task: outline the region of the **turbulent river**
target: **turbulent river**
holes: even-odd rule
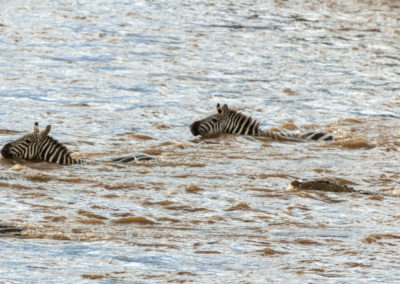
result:
[[[122,1],[0,1],[0,146],[32,131],[34,122],[39,122],[41,128],[52,124],[51,135],[89,163],[77,166],[62,166],[45,163],[0,160],[0,225],[25,229],[18,234],[0,234],[0,282],[61,283],[96,282],[103,283],[152,283],[175,282],[220,283],[292,283],[399,282],[400,204],[400,2],[356,0],[267,1]],[[337,140],[331,142],[276,142],[248,137],[230,136],[202,139],[192,136],[188,127],[192,122],[214,113],[216,103],[226,104],[261,121],[263,128],[303,133],[314,130],[332,133]],[[291,181],[324,179],[377,193],[373,195],[309,191],[291,191],[287,189]],[[114,164],[101,161],[133,153],[145,153],[155,157],[154,161],[132,164]]]

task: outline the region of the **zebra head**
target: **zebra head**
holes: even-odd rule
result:
[[[1,149],[1,154],[4,158],[9,159],[16,158],[32,160],[38,159],[39,150],[38,146],[46,140],[51,129],[49,124],[43,131],[39,131],[38,121],[34,123],[34,132],[23,136],[16,140],[8,143]]]
[[[223,104],[222,108],[218,102],[217,107],[217,113],[207,117],[201,120],[196,121],[190,125],[190,129],[193,135],[196,136],[200,135],[201,136],[211,136],[226,132],[226,128],[229,121],[229,109],[227,104]]]

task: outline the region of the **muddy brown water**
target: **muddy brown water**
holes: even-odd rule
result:
[[[221,1],[217,2],[143,1],[92,1],[1,3],[0,39],[0,146],[33,130],[33,122],[52,125],[51,135],[64,143],[80,157],[91,161],[84,165],[71,167],[0,159],[0,225],[26,229],[15,235],[1,235],[0,280],[12,282],[85,282],[95,280],[106,283],[202,282],[215,283],[311,283],[376,282],[395,283],[400,280],[398,254],[400,242],[399,204],[400,88],[400,5],[398,1],[314,1]],[[325,143],[285,143],[256,138],[225,135],[211,139],[201,139],[191,136],[189,124],[214,112],[217,102],[228,104],[263,122],[263,127],[302,132],[317,130],[333,133],[337,140]],[[294,179],[323,179],[378,193],[372,197],[354,194],[286,190]],[[108,158],[132,153],[144,153],[155,156],[155,161],[126,165],[107,163]]]

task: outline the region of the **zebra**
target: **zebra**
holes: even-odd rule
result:
[[[307,140],[322,141],[326,141],[333,140],[333,135],[322,132],[309,132],[305,134],[297,134],[264,130],[260,130],[260,122],[233,109],[228,108],[228,104],[223,104],[222,108],[218,102],[217,107],[217,113],[200,120],[196,121],[190,125],[191,133],[195,136],[209,137],[224,133],[227,133],[239,135],[246,135],[262,137],[266,137],[273,140],[284,141],[303,141]]]
[[[35,121],[33,133],[25,135],[14,141],[7,143],[0,151],[2,156],[6,159],[19,159],[37,161],[43,161],[62,165],[83,164],[87,161],[81,159],[72,157],[72,152],[68,150],[65,146],[49,135],[51,129],[51,125],[47,125],[46,128],[40,131],[38,122]],[[133,161],[142,161],[155,160],[152,157],[141,154],[137,155],[112,159],[110,162],[118,162],[125,163]]]

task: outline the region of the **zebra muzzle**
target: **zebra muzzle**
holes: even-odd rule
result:
[[[191,132],[194,136],[198,136],[200,134],[199,131],[200,122],[198,121],[196,121],[190,125],[190,128]]]
[[[4,158],[8,159],[13,158],[13,156],[10,152],[10,149],[11,145],[12,144],[8,143],[1,149],[1,154]]]

